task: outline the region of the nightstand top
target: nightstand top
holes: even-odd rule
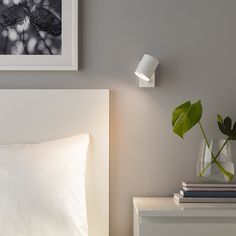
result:
[[[134,209],[139,217],[145,217],[184,217],[236,217],[236,203],[183,203],[179,204],[175,202],[173,198],[143,197],[138,198],[133,198],[133,203]]]

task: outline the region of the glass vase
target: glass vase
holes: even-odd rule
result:
[[[233,180],[234,176],[234,162],[233,162],[231,149],[230,142],[225,140],[219,140],[213,139],[208,143],[204,140],[201,141],[200,149],[197,164],[197,175],[199,179],[199,180],[207,182],[229,182]]]

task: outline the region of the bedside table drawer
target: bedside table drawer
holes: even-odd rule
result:
[[[138,221],[134,222],[136,228],[136,232],[134,232],[134,236],[169,236],[173,235],[178,236],[236,236],[236,218],[209,218],[199,217],[195,218],[175,217],[174,218],[170,217],[163,218],[157,217],[146,217],[138,218],[137,216]]]

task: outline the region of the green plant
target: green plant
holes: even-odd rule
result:
[[[211,150],[210,145],[205,131],[201,122],[200,121],[202,117],[203,108],[200,100],[192,104],[190,100],[175,108],[172,115],[172,122],[173,132],[182,138],[183,138],[186,133],[197,124],[198,124],[205,140],[207,147]],[[232,120],[229,116],[223,119],[221,115],[217,114],[217,121],[219,130],[227,137],[217,153],[215,154],[211,151],[211,155],[212,159],[210,163],[204,167],[199,176],[200,177],[204,176],[205,171],[211,166],[211,164],[215,163],[223,174],[228,177],[228,181],[231,181],[233,179],[234,175],[226,170],[225,169],[218,160],[217,160],[226,144],[231,140],[236,140],[236,121],[232,127]]]

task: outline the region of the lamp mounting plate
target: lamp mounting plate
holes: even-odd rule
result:
[[[146,81],[142,79],[139,79],[139,87],[144,88],[154,88],[155,86],[155,74],[153,74],[153,75],[150,80],[151,81]]]

